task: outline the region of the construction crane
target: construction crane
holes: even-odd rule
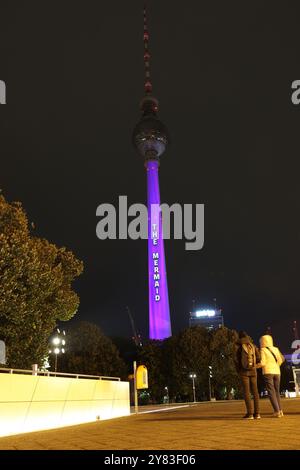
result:
[[[293,328],[294,340],[299,340],[299,336],[297,326],[297,321],[294,321],[293,324]]]
[[[126,308],[130,321],[133,333],[133,337],[132,338],[134,342],[136,345],[137,346],[141,347],[142,345],[141,339],[141,335],[137,333],[134,321],[129,308],[128,305]]]

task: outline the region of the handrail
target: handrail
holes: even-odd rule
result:
[[[16,369],[10,368],[0,368],[0,372],[9,373],[11,374],[16,373],[21,373],[33,375],[55,376],[79,378],[87,378],[101,380],[110,380],[121,381],[120,377],[99,376],[82,374],[77,374],[60,372],[44,371],[39,370],[35,371],[31,370]]]

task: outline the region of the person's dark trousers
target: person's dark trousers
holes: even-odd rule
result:
[[[280,375],[276,374],[277,375],[271,374],[265,374],[264,377],[265,382],[268,393],[269,398],[271,402],[274,412],[278,412],[281,410],[280,395]]]
[[[253,406],[250,393],[251,391],[253,396],[254,402],[254,414],[259,414],[259,395],[257,385],[257,377],[256,375],[254,376],[241,376],[242,383],[243,387],[244,397],[246,405],[248,415],[252,415],[253,413]]]

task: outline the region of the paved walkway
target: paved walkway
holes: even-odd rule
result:
[[[201,403],[188,407],[179,408],[172,410],[137,415],[65,428],[0,438],[0,449],[22,449],[57,450],[69,449],[73,450],[88,449],[121,450],[151,450],[242,449],[300,449],[300,428],[299,424],[300,410],[300,399],[287,399],[283,401],[284,419],[273,418],[269,402],[265,399],[261,401],[262,415],[262,420],[245,421],[240,418],[244,413],[244,406],[242,402],[223,402]]]

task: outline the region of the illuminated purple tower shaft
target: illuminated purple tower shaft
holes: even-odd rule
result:
[[[159,166],[159,162],[154,160],[148,160],[146,164],[147,174],[148,206],[148,265],[149,287],[149,337],[152,339],[163,339],[171,336],[171,330],[168,291],[166,270],[164,248],[164,243],[162,235],[162,221],[160,207],[160,196],[158,170]]]
[[[142,116],[133,133],[133,142],[140,155],[144,158],[147,172],[147,185],[148,195],[147,199],[148,207],[148,269],[149,291],[149,335],[150,339],[162,340],[172,335],[171,330],[169,303],[164,248],[164,244],[162,232],[162,223],[160,207],[160,200],[159,179],[158,174],[160,157],[164,152],[168,143],[169,138],[167,129],[157,116],[158,108],[158,100],[151,95],[152,89],[152,84],[150,78],[150,56],[148,44],[149,36],[147,25],[146,12],[144,7],[144,33],[145,95],[141,103]]]

